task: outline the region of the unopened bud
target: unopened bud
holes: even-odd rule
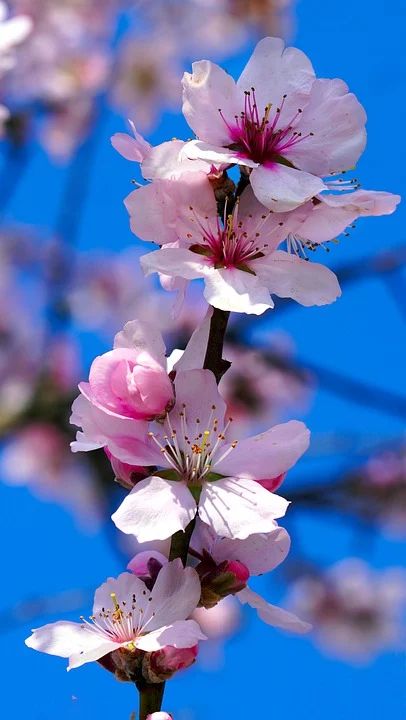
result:
[[[118,483],[127,489],[132,489],[137,482],[148,477],[149,472],[144,466],[137,466],[125,463],[113,456],[109,450],[105,447],[105,452],[110,461],[115,476]]]
[[[271,492],[275,492],[281,485],[286,477],[286,473],[282,473],[282,474],[274,478],[262,479],[258,481],[261,486],[265,489]]]
[[[146,720],[173,720],[172,716],[169,714],[163,711],[159,711],[148,715]]]
[[[213,608],[221,599],[239,592],[244,589],[249,578],[250,574],[247,567],[243,563],[236,561],[224,561],[220,564],[216,564],[209,554],[204,554],[201,562],[197,565],[196,570],[199,576],[201,584],[201,591],[200,606],[207,608]]]
[[[195,662],[198,652],[198,645],[188,648],[176,648],[171,646],[167,646],[155,652],[145,654],[143,661],[143,675],[147,682],[163,682],[171,678],[177,671],[185,669],[189,667]]]

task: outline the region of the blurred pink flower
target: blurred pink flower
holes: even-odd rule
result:
[[[98,526],[103,518],[103,502],[97,487],[97,480],[88,463],[78,462],[69,451],[68,438],[51,424],[43,422],[32,422],[14,434],[4,447],[0,460],[4,482],[14,486],[26,486],[40,499],[59,503],[72,512],[87,529]]]
[[[403,621],[406,605],[406,574],[402,568],[391,568],[379,571],[373,569],[360,559],[351,558],[340,562],[332,567],[323,574],[300,577],[292,586],[288,600],[291,608],[302,615],[313,624],[316,642],[328,653],[353,662],[367,662],[380,653],[395,648],[402,648],[405,637]]]

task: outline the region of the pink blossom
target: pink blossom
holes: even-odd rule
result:
[[[173,720],[172,715],[169,714],[163,711],[159,711],[148,715],[146,720]]]
[[[349,93],[347,85],[341,80],[316,79],[311,63],[304,53],[295,48],[285,48],[282,39],[268,37],[260,41],[237,82],[218,66],[206,60],[193,63],[193,74],[185,73],[183,81],[184,93],[183,113],[199,139],[186,146],[188,157],[204,159],[214,163],[240,164],[249,170],[252,188],[259,201],[268,208],[279,211],[290,210],[309,200],[326,188],[321,178],[327,175],[337,174],[354,167],[365,147],[365,112],[353,94]]]
[[[403,568],[389,568],[383,571],[376,571],[359,559],[349,558],[333,566],[323,574],[305,575],[297,580],[292,587],[289,598],[290,607],[312,622],[317,643],[330,654],[356,662],[367,662],[380,652],[393,648],[404,647],[404,634],[402,628],[402,620],[406,604],[406,576]]]
[[[131,217],[131,227],[134,233],[143,240],[158,242],[163,248],[140,258],[145,273],[158,272],[187,280],[203,278],[205,282],[204,296],[209,304],[224,310],[260,314],[274,305],[269,293],[292,298],[306,306],[327,304],[334,301],[341,293],[336,276],[323,265],[307,262],[295,254],[277,249],[279,245],[296,229],[299,219],[291,213],[275,213],[264,210],[249,188],[244,191],[240,203],[236,204],[232,213],[225,215],[223,224],[218,218],[216,201],[210,184],[203,173],[183,175],[178,181],[161,180],[133,192],[125,201]]]
[[[176,405],[167,414],[163,423],[150,426],[145,450],[149,458],[149,463],[164,470],[156,470],[154,475],[138,483],[125,499],[113,516],[116,526],[125,533],[132,534],[141,542],[168,538],[175,532],[186,527],[196,514],[220,536],[243,538],[255,532],[271,531],[275,519],[284,515],[288,504],[284,499],[264,489],[256,480],[262,478],[268,473],[276,476],[292,467],[309,445],[309,433],[303,423],[292,421],[275,427],[254,437],[237,442],[233,439],[232,422],[225,419],[225,404],[217,388],[214,376],[209,370],[177,371],[175,382]],[[139,460],[143,463],[141,442],[136,450]],[[156,446],[155,462],[151,462],[151,454]]]
[[[117,579],[109,578],[95,593],[93,611],[90,621],[83,619],[81,624],[64,621],[49,624],[35,630],[25,643],[29,647],[53,655],[69,658],[68,670],[99,659],[118,648],[137,649],[152,653],[169,645],[178,648],[194,647],[198,641],[205,638],[196,622],[188,619],[198,603],[200,595],[200,584],[196,572],[191,568],[183,568],[182,561],[178,559],[165,565],[159,573],[153,588],[150,592],[142,581],[131,573],[122,573]]]
[[[113,350],[98,357],[92,363],[88,383],[80,383],[79,390],[93,405],[118,418],[131,418],[140,420],[154,417],[163,413],[173,401],[172,385],[167,373],[165,353],[165,348],[159,331],[154,332],[147,324],[140,321],[131,321],[125,325],[123,330],[116,335]]]

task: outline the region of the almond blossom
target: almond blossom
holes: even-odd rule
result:
[[[259,314],[274,306],[270,294],[291,298],[305,306],[329,304],[341,294],[336,276],[322,264],[306,262],[306,248],[311,249],[333,239],[360,216],[392,214],[400,200],[399,196],[383,192],[358,190],[347,193],[319,195],[295,210],[284,213],[268,211],[258,202],[250,188],[246,189],[231,211],[225,210],[223,222],[218,218],[216,202],[210,182],[203,173],[189,173],[176,180],[160,179],[131,193],[125,202],[130,218],[132,231],[143,240],[159,243],[162,248],[141,258],[141,264],[146,274],[157,272],[188,280],[203,278],[205,283],[204,295],[208,303],[222,310]],[[286,250],[280,248],[286,240]]]
[[[156,446],[155,472],[148,478],[137,483],[111,518],[122,532],[134,535],[139,542],[169,538],[177,530],[185,529],[198,513],[200,519],[222,536],[243,538],[255,532],[266,532],[272,528],[275,519],[284,515],[288,504],[286,500],[266,490],[256,481],[271,475],[275,477],[292,467],[309,445],[309,433],[303,423],[295,421],[276,426],[254,437],[238,441],[233,440],[232,420],[225,418],[226,406],[218,391],[213,373],[207,370],[178,371],[175,380],[176,403],[163,422],[151,425],[146,450],[150,462],[152,447]],[[143,451],[140,445],[135,452]]]
[[[193,63],[193,73],[185,73],[183,81],[184,95],[183,114],[198,138],[185,148],[188,157],[203,159],[211,163],[239,164],[250,173],[250,182],[257,199],[268,208],[279,211],[288,211],[309,200],[326,188],[323,177],[337,174],[354,167],[364,149],[366,141],[365,125],[366,117],[363,108],[342,80],[317,79],[310,61],[302,51],[292,47],[286,48],[282,39],[268,37],[260,41],[237,82],[216,64],[206,60]]]
[[[266,211],[256,199],[250,188],[246,189],[232,211],[225,213],[224,222],[218,219],[216,202],[212,189],[205,175],[198,173],[184,176],[176,181],[159,180],[130,194],[125,203],[130,214],[132,231],[142,239],[161,243],[163,248],[140,258],[145,273],[158,272],[190,280],[203,277],[205,284],[204,296],[209,304],[223,310],[256,314],[261,314],[275,305],[269,293],[292,298],[306,306],[327,304],[334,301],[341,293],[335,274],[322,265],[308,262],[292,253],[277,248],[298,225],[298,218],[290,213],[285,214]]]
[[[188,619],[198,603],[200,595],[200,581],[194,568],[184,568],[181,561],[177,559],[163,566],[151,591],[135,574],[123,573],[116,578],[110,578],[96,590],[92,614],[89,620],[83,618],[81,623],[59,621],[34,630],[32,635],[25,641],[28,647],[53,655],[69,658],[68,670],[99,659],[121,647],[131,651],[140,650],[152,652],[171,646],[175,648],[186,648],[195,646],[198,641],[206,639],[195,620]]]

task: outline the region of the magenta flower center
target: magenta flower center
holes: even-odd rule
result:
[[[250,91],[245,91],[245,104],[244,109],[240,114],[235,116],[235,124],[230,124],[225,118],[221,110],[219,112],[229,131],[231,142],[229,147],[238,151],[239,157],[249,159],[260,164],[279,162],[286,162],[285,153],[300,142],[313,135],[311,132],[303,136],[301,132],[294,129],[302,112],[300,107],[289,122],[282,127],[280,121],[281,114],[287,95],[283,96],[280,106],[273,111],[272,104],[266,105],[261,118],[256,100],[255,89],[251,87]]]
[[[201,232],[201,242],[191,245],[190,250],[209,258],[215,268],[235,268],[253,273],[253,271],[249,266],[250,261],[260,258],[267,254],[273,245],[271,236],[272,230],[266,232],[265,237],[269,242],[263,242],[261,236],[270,216],[269,212],[259,217],[254,227],[251,215],[246,220],[238,218],[238,203],[236,203],[233,212],[227,215],[227,207],[222,223],[218,217],[215,221],[205,223],[195,215],[192,221],[198,224]]]

